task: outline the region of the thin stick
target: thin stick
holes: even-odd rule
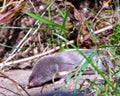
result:
[[[23,85],[21,85],[16,81],[9,77],[0,70],[0,74],[4,76],[3,77],[8,79],[20,87],[21,87],[22,90],[29,96],[31,95],[21,86]]]
[[[4,89],[13,93],[19,96],[21,94],[16,93],[13,91],[7,88],[0,86],[0,88]],[[5,94],[0,92],[0,94],[4,94],[4,96],[8,96],[6,95]]]
[[[5,65],[9,65],[23,62],[34,59],[40,57],[44,56],[45,55],[49,54],[56,51],[60,49],[60,46],[58,46],[50,50],[43,53],[38,54],[34,56],[29,57],[22,59],[14,61],[7,62]],[[72,39],[71,41],[65,44],[62,44],[62,47],[66,47],[64,46],[74,43],[74,41]],[[4,61],[3,63],[0,63],[0,67],[4,65]]]
[[[114,27],[112,26],[108,26],[106,27],[96,31],[94,31],[94,34],[98,34],[107,30],[110,30]]]
[[[9,65],[23,62],[34,59],[40,57],[41,57],[48,54],[56,51],[60,49],[60,47],[58,45],[57,47],[46,52],[39,54],[38,54],[34,56],[29,57],[22,59],[14,61],[8,62],[7,61],[6,65]],[[96,31],[94,31],[94,34],[98,34],[107,30],[110,30],[114,27],[112,26],[108,26],[106,27]],[[63,44],[62,47],[66,47],[65,46],[70,44],[75,42],[72,40],[66,44]],[[4,64],[5,63],[0,63],[0,67],[2,67]]]
[[[12,52],[4,62],[4,64],[2,64],[1,69],[5,66],[7,62],[11,60],[15,55],[16,52],[19,51],[20,51],[21,44],[23,47],[23,44],[26,39],[33,30],[33,28],[30,28],[28,32],[27,33],[23,38]],[[54,2],[54,0],[46,9],[41,16],[42,18],[46,12]],[[34,24],[34,25],[38,24],[39,20],[37,20]],[[35,29],[38,30],[38,29],[39,28]]]

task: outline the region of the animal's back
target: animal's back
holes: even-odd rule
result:
[[[69,70],[70,69],[74,68],[78,65],[81,66],[82,65],[81,62],[83,62],[83,56],[78,52],[74,50],[69,50],[71,51],[65,51],[54,54],[53,56],[58,64],[59,64],[59,71]]]

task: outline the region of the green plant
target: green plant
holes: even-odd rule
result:
[[[92,61],[91,62],[92,57],[90,58],[89,58],[83,53],[79,50],[78,51],[79,47],[78,49],[74,44],[70,44],[72,48],[76,49],[86,60],[86,63],[80,68],[76,78],[75,87],[74,87],[76,90],[76,87],[81,76],[83,72],[86,68],[89,65],[87,64],[91,64],[91,65],[94,69],[104,80],[104,81],[103,85],[95,85],[94,83],[93,87],[97,87],[96,89],[94,88],[94,91],[96,91],[96,94],[108,95],[109,94],[111,96],[113,91],[114,92],[116,93],[114,94],[119,94],[120,92],[118,92],[118,85],[117,87],[118,81],[116,81],[116,86],[113,85],[110,78],[112,77],[112,76],[109,78],[100,70],[96,67]],[[48,10],[48,15],[49,13],[48,17],[49,15],[48,19],[46,19],[43,17],[37,14],[36,14],[29,12],[23,12],[26,14],[37,20],[38,20],[43,23],[49,26],[47,27],[50,28],[55,28],[55,30],[58,30],[58,33],[53,33],[51,37],[52,38],[52,42],[49,42],[53,44],[54,44],[55,38],[54,40],[54,35],[58,38],[60,43],[57,45],[61,46],[62,44],[62,42],[68,42],[66,43],[70,42],[66,39],[66,28],[65,24],[67,20],[68,13],[66,9],[66,7],[63,13],[58,7],[57,9],[58,13],[62,16],[63,20],[61,25],[54,22],[55,21],[50,20],[51,18],[50,10]],[[120,22],[113,30],[113,35],[111,37],[111,44],[116,46],[117,45],[118,45],[120,38]],[[96,39],[97,39],[93,32],[92,27],[91,29],[91,25],[90,25],[86,22],[87,27],[90,33],[90,35],[95,44],[96,44]],[[67,82],[71,79],[70,78],[75,74],[71,73],[66,80]],[[93,50],[95,51],[90,54],[93,55],[97,52],[96,51],[97,50]],[[120,74],[118,73],[120,72],[116,71],[117,74]],[[50,3],[49,0],[48,0],[48,4]],[[109,45],[108,47],[110,47]],[[65,85],[64,86],[65,88]]]
[[[118,45],[120,41],[120,23],[119,21],[118,25],[113,28],[113,33],[111,37],[109,38],[111,39],[110,43],[113,45]]]
[[[99,68],[94,65],[94,63],[91,60],[91,59],[86,56],[83,52],[79,50],[80,49],[75,46],[76,45],[70,44],[73,48],[76,49],[76,51],[78,51],[85,59],[94,69],[105,81],[114,90],[115,90],[115,88],[114,85],[112,83],[109,79],[110,79],[105,76],[105,74],[101,70],[98,69]],[[63,41],[65,41],[65,42],[70,42],[61,36],[60,36],[61,35],[55,34],[56,36],[58,36],[59,38],[62,39]],[[79,76],[81,76],[81,73],[82,71],[81,70],[80,75],[79,75],[77,80],[79,79]],[[119,91],[118,93],[120,93]],[[96,50],[94,52],[95,52]],[[83,65],[84,66],[84,65]],[[81,68],[82,68],[82,67]],[[83,68],[84,69],[84,68]],[[82,69],[81,69],[82,70]],[[77,81],[76,81],[77,82]],[[77,83],[76,83],[77,84]],[[75,85],[76,86],[76,85]],[[76,88],[76,87],[75,87]]]

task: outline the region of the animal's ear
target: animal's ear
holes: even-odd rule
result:
[[[53,64],[51,67],[52,73],[57,73],[58,71],[58,64]]]
[[[55,64],[53,70],[54,73],[57,73],[58,71],[58,64]]]

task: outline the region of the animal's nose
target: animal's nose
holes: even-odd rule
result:
[[[34,83],[33,82],[29,82],[27,86],[28,89],[33,87],[34,85]]]

